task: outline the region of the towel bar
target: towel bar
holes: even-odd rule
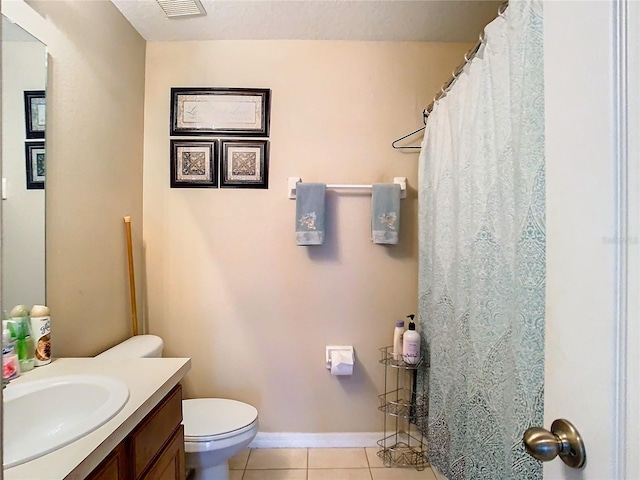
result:
[[[327,184],[326,189],[338,189],[361,190],[371,189],[373,185],[369,184]],[[296,184],[303,180],[299,177],[288,177],[288,199],[296,199]],[[394,177],[394,183],[399,184],[401,188],[401,198],[406,198],[406,192],[407,186],[406,181],[406,177]]]

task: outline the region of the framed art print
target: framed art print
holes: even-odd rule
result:
[[[45,172],[46,168],[45,159],[45,142],[26,142],[25,145],[26,169],[26,189],[45,189]]]
[[[195,135],[206,136],[217,135],[251,137],[269,137],[270,99],[271,90],[267,89],[229,88],[179,88],[173,87],[171,91],[171,107],[170,136]]]
[[[39,90],[37,91],[24,91],[25,116],[26,134],[26,139],[44,139],[45,135],[46,106],[45,99],[45,90]]]
[[[205,141],[171,140],[171,157],[170,170],[171,180],[170,182],[171,188],[217,188],[218,184],[217,175],[218,166],[217,155],[217,140]]]
[[[221,163],[220,188],[247,188],[268,189],[268,183],[269,151],[269,142],[266,140],[221,140],[221,154],[222,158]]]

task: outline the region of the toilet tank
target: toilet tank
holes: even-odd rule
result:
[[[121,343],[111,348],[96,356],[96,358],[158,358],[162,356],[163,345],[163,341],[160,337],[153,335],[138,335],[132,337]]]

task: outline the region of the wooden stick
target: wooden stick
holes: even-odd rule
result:
[[[138,326],[136,302],[135,285],[134,273],[133,254],[132,245],[131,224],[131,220],[130,216],[125,216],[124,219],[126,232],[128,256],[129,281],[130,287],[130,295],[132,320],[132,330],[134,336],[138,335]]]

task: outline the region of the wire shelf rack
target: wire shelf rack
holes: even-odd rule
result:
[[[377,456],[382,460],[385,467],[413,467],[419,470],[423,470],[430,465],[424,448],[422,447],[423,443],[411,436],[411,440],[407,441],[401,441],[398,437],[404,435],[404,432],[398,432],[398,435],[393,434],[377,442],[381,449],[377,452]]]
[[[385,366],[385,375],[384,392],[379,397],[379,410],[384,413],[383,427],[385,436],[377,442],[380,448],[377,454],[382,460],[385,467],[410,467],[422,470],[429,466],[426,450],[426,443],[423,434],[428,412],[428,396],[424,390],[426,382],[418,382],[418,371],[429,367],[422,357],[417,363],[407,363],[400,357],[393,355],[393,347],[382,347],[380,351],[380,363]],[[389,417],[393,425],[392,431],[388,435]]]
[[[379,395],[379,399],[380,403],[379,410],[391,416],[406,418],[412,420],[416,417],[424,417],[427,413],[427,399],[426,395],[420,395],[416,394],[407,388],[399,388]]]

